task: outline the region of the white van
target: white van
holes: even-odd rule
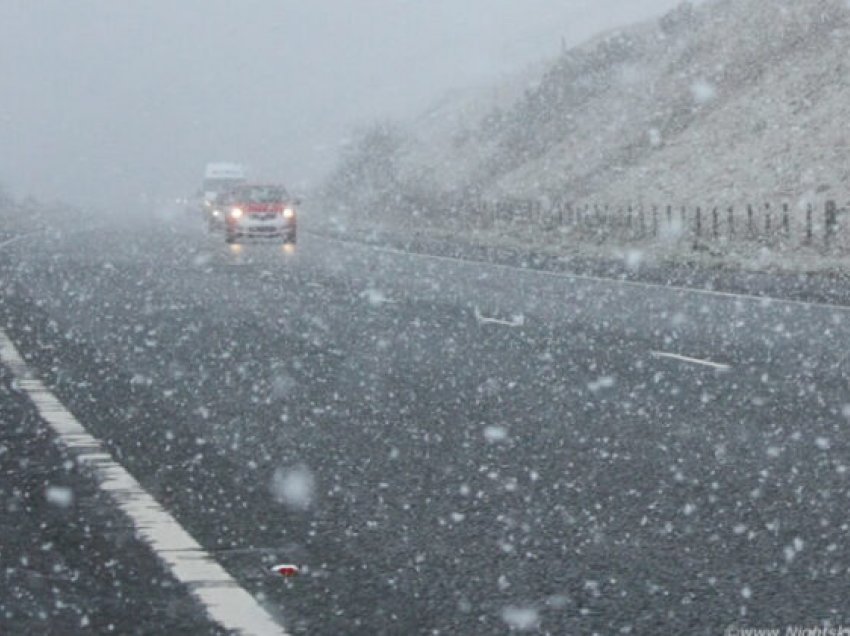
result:
[[[237,186],[244,184],[246,180],[246,170],[244,166],[237,163],[217,162],[207,164],[204,175],[204,179],[202,188],[203,194],[203,201],[206,206],[210,206],[217,196]]]

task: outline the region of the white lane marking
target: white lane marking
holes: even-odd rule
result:
[[[821,308],[850,312],[850,306],[836,304],[779,298],[765,295],[761,296],[684,287],[680,286],[636,281],[627,281],[614,278],[599,277],[520,267],[478,260],[428,254],[372,245],[360,242],[328,237],[305,230],[303,233],[322,240],[369,249],[390,254],[434,260],[436,261],[483,265],[496,269],[532,274],[561,279],[600,283],[609,285],[613,284],[642,289],[655,289],[681,292],[718,298],[735,299],[764,303],[772,303]]]
[[[398,301],[388,297],[381,291],[374,289],[367,289],[360,293],[359,297],[367,300],[371,305],[393,304],[397,304]]]
[[[43,235],[48,232],[57,232],[56,228],[49,226],[45,226],[39,229],[15,236],[0,243],[0,249],[16,243],[25,239],[31,238],[38,235]],[[109,228],[110,224],[100,223],[91,226],[83,227],[76,227],[70,230],[58,230],[62,236],[72,236]]]
[[[15,236],[4,241],[0,242],[0,249],[10,245],[22,240],[40,233],[40,231],[35,231]]]
[[[476,319],[479,324],[492,324],[510,327],[520,327],[524,325],[525,321],[524,316],[522,315],[513,316],[511,320],[505,320],[483,316],[480,312],[479,308],[475,305],[474,310],[474,314]]]
[[[21,389],[27,393],[41,416],[53,429],[61,442],[72,454],[78,463],[93,471],[100,486],[132,521],[139,537],[149,545],[178,580],[187,586],[190,592],[204,607],[210,617],[224,628],[240,634],[266,636],[287,636],[286,632],[256,600],[229,575],[121,465],[116,462],[102,443],[88,432],[31,371],[6,333],[0,329],[0,361],[9,368]]]
[[[688,363],[705,366],[721,370],[730,370],[731,366],[726,364],[713,362],[708,360],[699,359],[673,353],[654,351],[650,351],[652,357],[659,358],[666,358]]]

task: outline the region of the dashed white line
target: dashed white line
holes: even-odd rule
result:
[[[516,315],[510,320],[506,320],[483,316],[477,306],[474,309],[474,314],[476,319],[479,324],[492,324],[514,328],[523,326],[525,322],[525,319],[523,315]]]
[[[673,353],[654,351],[651,352],[652,357],[661,358],[666,358],[697,365],[705,366],[720,370],[727,371],[731,369],[731,365],[724,364],[702,359],[695,358]]]
[[[29,232],[24,234],[18,235],[0,242],[0,248],[3,248],[39,233],[40,232]]]
[[[186,531],[121,465],[116,462],[103,444],[89,433],[31,371],[6,333],[0,329],[0,361],[9,368],[21,389],[29,396],[41,416],[57,434],[59,440],[71,453],[78,463],[90,469],[96,477],[100,487],[110,495],[117,505],[134,523],[138,535],[166,565],[175,578],[187,586],[190,592],[202,605],[210,617],[225,629],[241,634],[263,636],[287,636],[286,632],[259,603],[228,574]]]

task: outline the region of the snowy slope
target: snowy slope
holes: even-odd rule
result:
[[[532,69],[496,87],[452,94],[407,128],[407,141],[394,159],[400,190],[415,184],[437,193],[451,193],[473,187],[493,197],[559,195],[576,201],[589,200],[611,203],[737,203],[764,199],[802,202],[819,194],[845,198],[850,185],[850,7],[844,0],[716,0],[697,5],[685,3],[662,19],[601,35],[545,64],[544,70]]]
[[[506,77],[500,83],[454,91],[445,96],[410,125],[412,139],[406,148],[400,167],[403,178],[426,178],[433,186],[442,190],[451,190],[462,187],[470,178],[469,170],[474,171],[476,167],[486,162],[495,149],[494,144],[481,139],[475,134],[506,104],[513,104],[523,95],[524,91],[537,86],[544,67],[541,63]]]
[[[530,193],[548,186],[559,191],[558,182],[569,184],[575,195],[609,201],[730,202],[784,198],[799,200],[809,193],[832,191],[840,197],[850,185],[850,160],[848,155],[850,87],[848,12],[845,3],[816,1],[764,3],[752,2],[716,2],[695,13],[691,27],[669,43],[659,29],[644,44],[644,76],[632,83],[614,83],[609,91],[584,109],[576,133],[543,156],[498,180],[502,191]]]

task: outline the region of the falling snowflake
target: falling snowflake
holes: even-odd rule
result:
[[[486,440],[491,443],[496,443],[504,441],[508,438],[508,432],[505,427],[492,425],[494,426],[487,426],[484,430],[484,435]]]
[[[539,611],[532,607],[527,607],[507,606],[502,611],[502,619],[513,629],[519,631],[528,631],[536,629],[540,621]]]
[[[700,80],[693,83],[690,88],[693,99],[698,104],[706,104],[714,100],[717,95],[717,91],[714,85],[704,80]]]
[[[74,498],[72,489],[67,487],[53,486],[49,486],[46,491],[46,498],[49,503],[64,508],[69,508],[73,503]]]
[[[295,509],[304,510],[311,506],[314,498],[315,486],[315,479],[312,473],[306,466],[302,465],[290,468],[278,468],[274,473],[271,486],[272,494],[278,502]]]

